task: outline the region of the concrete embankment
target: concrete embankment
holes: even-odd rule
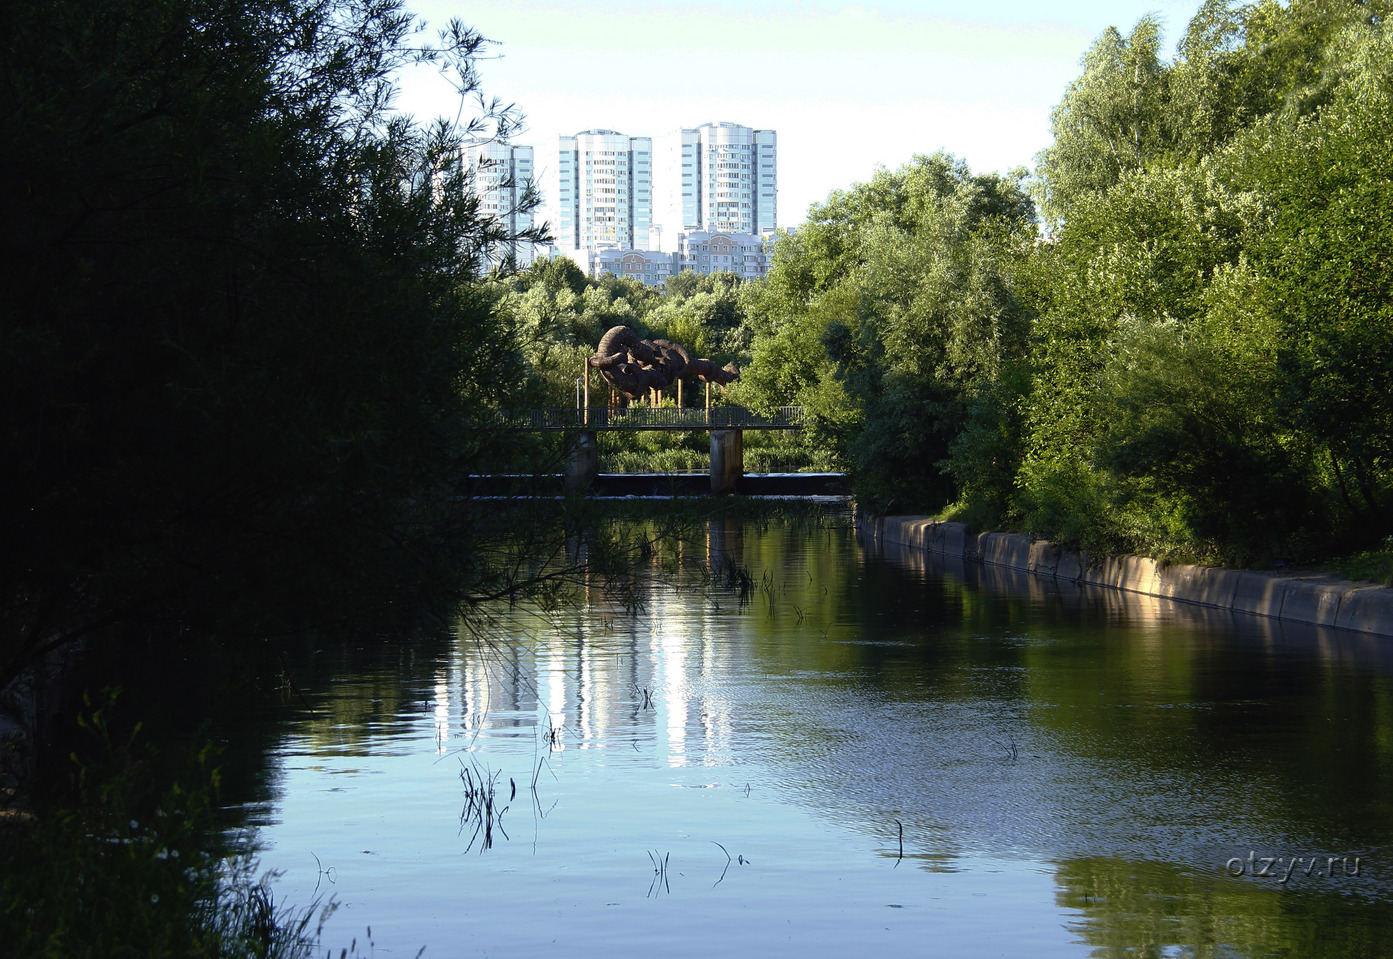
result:
[[[1284,621],[1345,629],[1383,636],[1393,636],[1393,589],[1317,575],[1285,575],[1183,564],[1165,564],[1136,555],[1094,556],[1021,534],[971,532],[964,524],[938,521],[925,516],[858,517],[858,533],[866,539],[1023,571],[1064,584],[1099,586],[1236,612],[1254,614]]]

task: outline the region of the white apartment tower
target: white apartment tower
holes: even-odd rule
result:
[[[675,172],[680,172],[680,185],[666,212],[672,223],[665,225],[685,233],[704,231],[762,236],[776,229],[777,205],[777,136],[774,130],[759,130],[723,121],[681,130],[676,139]]]
[[[502,226],[513,236],[534,226],[533,213],[519,209],[526,194],[534,179],[534,147],[519,146],[493,141],[478,141],[464,146],[465,161],[474,179],[474,185],[481,204],[480,213],[501,221]],[[533,243],[512,243],[506,253],[512,256],[519,268],[526,268],[535,258]]]
[[[651,137],[629,137],[610,130],[593,130],[559,138],[556,245],[582,262],[586,254],[602,248],[646,249],[650,243],[650,233],[653,223],[653,146]]]

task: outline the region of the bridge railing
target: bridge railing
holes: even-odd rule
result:
[[[477,410],[473,421],[480,427],[533,431],[588,430],[706,430],[715,429],[798,430],[804,427],[804,408],[792,406],[776,408],[771,415],[760,415],[744,407],[730,406],[695,408],[631,406],[623,408],[561,408],[514,410]]]

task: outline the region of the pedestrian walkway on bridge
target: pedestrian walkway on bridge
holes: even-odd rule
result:
[[[596,408],[580,405],[574,408],[481,411],[474,420],[479,427],[527,431],[571,431],[577,434],[566,459],[565,488],[570,492],[592,488],[599,474],[598,431],[706,431],[710,432],[711,467],[711,492],[720,494],[734,492],[744,475],[743,434],[745,430],[801,430],[805,421],[803,407],[780,407],[765,415],[737,406],[676,407],[639,405]]]
[[[613,431],[687,431],[730,429],[801,430],[804,424],[803,407],[788,406],[775,408],[770,414],[761,414],[740,406],[688,407],[633,405],[628,407],[556,408],[481,411],[474,421],[478,426],[528,431],[598,430]]]

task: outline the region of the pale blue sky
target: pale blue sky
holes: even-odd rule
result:
[[[555,173],[557,136],[602,127],[637,136],[654,136],[707,122],[728,121],[779,132],[779,225],[797,226],[810,205],[871,176],[878,166],[896,169],[917,154],[944,149],[964,159],[977,172],[1032,166],[1035,154],[1050,143],[1049,114],[1079,70],[1086,47],[1110,24],[1126,32],[1148,11],[1161,18],[1168,47],[1181,35],[1200,0],[1096,0],[1052,6],[1013,0],[970,5],[929,0],[849,4],[808,0],[711,0],[701,3],[660,0],[482,0],[406,0],[408,8],[439,28],[456,16],[496,43],[495,58],[481,64],[484,93],[517,103],[528,123],[515,142],[534,145],[540,171]],[[410,77],[400,104],[419,117],[456,114],[457,105],[447,86],[432,76]]]

